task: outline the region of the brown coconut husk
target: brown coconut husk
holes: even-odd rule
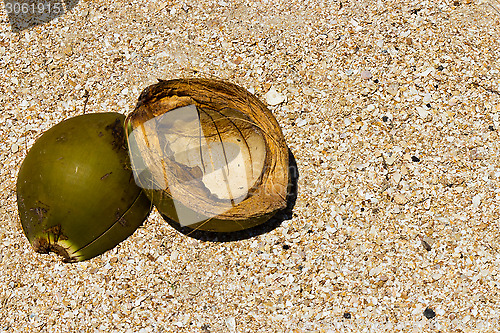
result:
[[[260,100],[243,88],[228,82],[218,80],[197,78],[162,81],[146,88],[141,94],[135,110],[126,119],[127,137],[135,129],[141,130],[145,140],[142,155],[147,164],[155,164],[156,174],[161,174],[166,183],[172,184],[174,178],[177,182],[175,193],[177,204],[181,204],[201,216],[208,216],[209,218],[191,226],[192,228],[213,231],[233,231],[245,229],[264,222],[278,211],[286,207],[287,190],[289,182],[289,172],[288,149],[280,127],[274,116]],[[204,171],[197,167],[188,167],[169,158],[159,157],[162,161],[158,164],[158,158],[151,147],[155,145],[156,133],[143,125],[148,121],[176,109],[194,104],[200,113],[200,119],[210,119],[211,124],[203,128],[205,137],[209,140],[224,142],[235,136],[239,141],[243,140],[247,147],[249,160],[260,169],[258,175],[253,176],[251,185],[245,197],[237,200],[230,199],[231,204],[228,209],[228,201],[215,196],[202,184],[198,186],[192,186]],[[148,189],[147,184],[142,184],[148,196],[162,213],[171,219],[178,222],[178,217],[172,203],[173,197],[171,188],[157,189]],[[252,161],[252,148],[258,151],[258,147],[252,147],[251,144],[258,145],[261,136],[265,147],[265,156],[256,162]],[[190,186],[185,188],[181,185],[190,181]]]

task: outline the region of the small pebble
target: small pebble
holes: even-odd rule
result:
[[[428,117],[427,116],[431,113],[429,111],[422,107],[418,107],[416,108],[420,118],[424,119]]]
[[[431,275],[432,279],[437,281],[438,280],[442,277],[442,274],[440,273],[435,273]]]
[[[191,285],[188,289],[189,294],[193,295],[197,295],[201,290],[198,286],[194,285]]]
[[[426,93],[423,98],[423,102],[425,103],[429,103],[432,99],[432,98],[431,94],[427,93]]]
[[[398,94],[399,87],[398,84],[394,83],[390,85],[389,85],[387,89],[387,91],[390,95],[395,96]]]
[[[228,317],[224,320],[226,321],[226,325],[229,331],[231,332],[235,332],[236,330],[236,324],[235,317]]]
[[[296,121],[296,126],[301,127],[307,124],[308,123],[307,120],[299,118]]]
[[[392,178],[397,185],[401,180],[401,178],[402,178],[400,173],[398,172],[397,172],[393,174]]]
[[[273,87],[271,87],[269,91],[265,94],[265,98],[268,105],[274,106],[283,103],[285,100],[285,96],[282,94],[276,91],[277,90]]]
[[[17,153],[19,150],[19,146],[17,144],[13,144],[11,147],[11,152],[13,153]]]
[[[377,107],[373,104],[368,105],[366,108],[368,111],[374,111],[376,108]]]
[[[360,75],[362,79],[367,80],[372,78],[372,75],[370,71],[365,70],[360,72]]]
[[[73,50],[71,46],[69,45],[67,45],[63,50],[64,54],[67,56],[71,56],[73,54]]]
[[[423,314],[427,319],[431,319],[435,317],[436,315],[436,314],[433,309],[430,308],[426,308],[423,313]]]
[[[314,90],[312,88],[308,87],[307,87],[303,89],[303,93],[308,96],[313,96],[314,94]]]
[[[179,255],[179,252],[177,250],[173,250],[170,255],[170,259],[173,263],[174,262],[178,259]]]
[[[475,195],[472,200],[473,209],[477,209],[479,206],[481,202],[481,195],[477,194],[479,195]]]
[[[394,195],[394,202],[400,205],[403,205],[407,203],[408,201],[408,200],[404,194],[398,193]]]
[[[358,162],[354,164],[354,166],[357,170],[361,171],[361,170],[365,169],[365,165],[362,163]]]
[[[394,155],[387,157],[386,160],[385,159],[387,165],[393,165],[396,159],[396,156]]]
[[[421,239],[421,243],[425,250],[427,251],[431,251],[432,248],[430,243],[429,245],[428,239],[425,239],[428,237],[422,237]]]
[[[244,59],[240,56],[238,56],[232,60],[233,63],[237,65],[239,65],[243,60]]]

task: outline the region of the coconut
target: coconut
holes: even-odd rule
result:
[[[94,257],[112,248],[132,234],[144,221],[151,209],[151,204],[141,189],[135,184],[126,145],[123,126],[125,116],[117,113],[99,113],[84,115],[68,119],[56,125],[43,134],[31,148],[22,164],[18,175],[17,188],[17,198],[19,214],[24,233],[36,251],[40,253],[54,252],[62,256],[66,262],[80,261]]]
[[[258,98],[239,86],[222,81],[205,79],[179,79],[160,82],[146,88],[140,96],[135,110],[127,117],[125,125],[135,180],[163,215],[184,227],[217,232],[231,232],[246,229],[265,222],[278,211],[286,207],[289,178],[288,148],[281,130],[274,116]]]

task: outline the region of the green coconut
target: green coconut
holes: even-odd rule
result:
[[[82,261],[97,256],[114,247],[133,233],[147,217],[151,209],[151,204],[141,189],[135,184],[125,141],[123,125],[125,117],[117,113],[100,113],[77,116],[61,122],[44,133],[31,148],[22,164],[18,175],[17,188],[17,198],[19,214],[23,230],[35,250],[40,253],[54,252],[63,257],[66,262]]]
[[[253,95],[239,86],[223,81],[200,79],[180,79],[160,82],[144,90],[135,109],[127,118],[125,124],[134,174],[137,182],[162,214],[182,226],[208,231],[229,232],[244,230],[265,222],[277,212],[286,207],[289,181],[288,148],[281,130],[272,113]]]

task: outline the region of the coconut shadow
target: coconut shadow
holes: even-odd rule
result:
[[[298,193],[298,184],[299,174],[296,159],[289,148],[289,159],[290,187],[287,196],[287,205],[283,210],[279,211],[270,219],[264,223],[246,230],[225,233],[223,232],[214,232],[199,230],[195,230],[188,227],[184,227],[175,221],[162,214],[161,215],[166,222],[179,232],[185,235],[201,241],[220,242],[226,242],[237,241],[252,238],[269,232],[280,226],[283,221],[291,219],[293,214],[293,209],[295,205]]]

